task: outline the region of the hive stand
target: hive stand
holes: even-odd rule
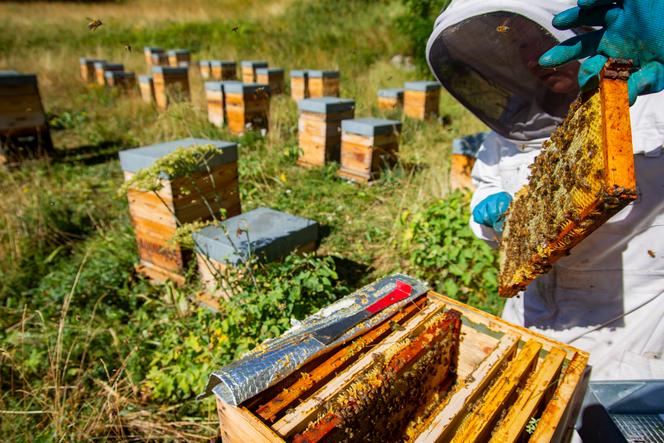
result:
[[[117,72],[124,71],[124,65],[119,63],[108,63],[104,61],[99,61],[94,63],[95,73],[96,80],[98,85],[105,86],[106,84],[106,80],[105,73],[109,71],[115,71]]]
[[[163,64],[161,61],[165,59],[165,52],[163,48],[146,46],[144,49],[144,55],[146,63],[149,71],[153,65],[159,66]],[[164,58],[159,58],[160,54],[164,56]],[[156,60],[154,56],[154,55],[157,55]]]
[[[152,70],[152,74],[155,97],[156,104],[161,109],[166,109],[171,101],[184,101],[190,99],[190,91],[187,67],[175,67],[153,66]]]
[[[322,166],[328,162],[340,160],[341,137],[341,121],[354,118],[355,103],[353,100],[330,97],[305,99],[298,102],[299,116],[298,127],[299,157],[297,163],[302,166],[309,167]]]
[[[238,81],[212,81],[210,82],[205,82],[206,99],[207,103],[208,119],[211,123],[217,126],[222,127],[227,120],[225,101],[224,86],[227,84],[243,84]]]
[[[231,80],[237,80],[237,69],[236,62],[232,61],[212,60],[210,61],[211,69],[211,79],[220,81]]]
[[[291,96],[296,101],[302,100],[309,97],[308,82],[308,70],[292,70],[290,73],[291,82],[290,80]]]
[[[409,117],[422,120],[429,118],[436,118],[439,114],[440,91],[441,87],[439,83],[430,81],[419,81],[415,82],[408,82],[405,84],[404,101],[404,113]]]
[[[152,76],[146,75],[141,75],[138,79],[141,96],[144,102],[150,104],[154,102],[155,100],[154,86]]]
[[[252,60],[248,61],[241,61],[241,78],[243,83],[257,83],[257,76],[256,70],[260,68],[267,68],[269,64],[265,61],[257,61]]]
[[[339,86],[340,72],[332,70],[310,70],[308,73],[308,89],[310,98],[323,97],[339,97]]]
[[[15,71],[0,71],[0,164],[17,162],[26,158],[36,157],[52,153],[53,147],[49,129],[38,87],[37,77],[33,74],[22,74]]]
[[[248,130],[268,130],[269,124],[270,90],[269,86],[265,84],[249,84],[233,82],[225,82],[223,91],[225,116],[227,117],[227,124],[230,132],[237,135],[242,134]]]
[[[172,67],[188,67],[191,61],[190,51],[186,49],[172,49],[167,51],[168,61],[168,65]]]
[[[271,95],[281,94],[285,92],[284,77],[284,70],[281,68],[257,68],[256,71],[256,82],[262,84],[269,84]]]
[[[277,261],[295,251],[301,253],[314,251],[317,245],[318,235],[318,224],[314,221],[268,208],[262,207],[228,219],[215,225],[208,226],[193,234],[200,278],[205,287],[208,296],[228,298],[232,292],[228,282],[224,279],[229,266],[240,268],[251,256],[255,257],[264,262]],[[202,301],[211,300],[207,297],[203,296]]]
[[[82,57],[78,60],[80,60],[80,69],[81,79],[86,83],[94,83],[96,80],[95,63],[106,63],[107,60]]]
[[[226,210],[228,216],[239,215],[241,211],[238,183],[237,158],[237,147],[234,143],[212,140],[187,138],[180,140],[127,150],[120,152],[120,163],[127,181],[137,172],[152,165],[156,161],[179,148],[189,148],[200,145],[214,145],[220,152],[207,160],[208,171],[204,164],[200,169],[185,176],[165,176],[162,181],[163,186],[158,192],[146,191],[130,188],[128,192],[129,210],[137,241],[140,260],[138,270],[155,281],[160,282],[169,279],[177,283],[185,282],[183,275],[189,255],[177,245],[172,245],[170,241],[178,226],[182,224],[213,219],[213,215],[219,217],[221,208]]]
[[[106,85],[111,88],[122,88],[126,92],[127,92],[136,88],[136,77],[133,72],[119,71],[106,71],[105,74]]]
[[[341,126],[342,131],[341,142],[341,166],[338,172],[339,176],[353,181],[366,183],[379,177],[383,168],[393,166],[397,161],[399,138],[402,126],[400,121],[369,118],[351,120],[343,120]]]
[[[403,106],[404,94],[404,88],[392,88],[390,89],[382,89],[378,90],[378,108],[382,110],[395,110]]]
[[[149,69],[150,69],[155,66],[169,66],[169,60],[168,55],[164,52],[161,52],[157,53],[152,53],[151,58],[151,64],[149,65]]]
[[[210,60],[200,60],[198,64],[199,66],[199,70],[201,77],[205,80],[209,79],[211,75],[211,64]]]

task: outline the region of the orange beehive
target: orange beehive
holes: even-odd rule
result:
[[[80,60],[80,69],[81,79],[86,83],[94,83],[96,80],[95,63],[106,63],[106,61],[101,59],[97,59],[82,57]]]
[[[338,172],[339,176],[353,181],[366,183],[379,177],[384,168],[393,166],[397,161],[400,134],[402,125],[400,121],[369,118],[346,120],[342,121],[341,128],[342,132],[341,139],[341,166]]]
[[[172,49],[167,51],[168,65],[172,67],[188,67],[191,61],[190,51],[185,49]]]
[[[340,75],[339,71],[329,70],[308,70],[308,90],[310,98],[323,97],[339,97],[339,83]]]
[[[138,172],[153,165],[156,161],[180,148],[185,149],[203,145],[213,145],[219,150],[218,154],[211,156],[196,170],[183,175],[173,176],[165,176],[162,181],[162,189],[155,191],[148,191],[132,188],[128,190],[129,209],[138,245],[140,260],[140,271],[156,281],[172,280],[178,283],[183,282],[186,263],[189,257],[177,244],[173,244],[171,240],[179,225],[200,221],[205,221],[219,216],[221,209],[225,209],[229,217],[241,213],[238,183],[237,160],[237,144],[227,142],[201,139],[184,139],[124,151],[120,152],[120,161],[126,180],[130,180]]]
[[[211,76],[211,64],[210,60],[200,60],[198,64],[199,66],[199,70],[201,77],[205,80],[209,79]]]
[[[227,119],[225,102],[224,85],[231,83],[241,84],[241,82],[235,81],[227,81],[223,82],[215,81],[205,82],[206,102],[207,102],[208,120],[213,124],[222,128]]]
[[[188,67],[175,67],[153,66],[152,71],[152,75],[156,104],[161,109],[166,109],[170,102],[186,101],[190,99],[190,94],[188,74]]]
[[[225,114],[229,130],[234,134],[242,134],[249,130],[268,130],[268,121],[270,101],[270,90],[268,85],[262,84],[248,84],[236,82],[225,82],[223,91],[224,97]]]
[[[155,101],[154,86],[152,77],[147,75],[141,75],[138,80],[139,84],[140,93],[143,101],[150,104]]]
[[[220,81],[231,80],[237,80],[237,69],[236,62],[232,61],[212,60],[210,61],[211,71],[211,79]]]
[[[158,65],[166,64],[167,58],[164,49],[156,47],[150,47],[146,46],[144,49],[144,55],[146,63],[149,71],[153,65],[160,66]],[[163,55],[163,58],[159,57]]]
[[[306,99],[298,101],[299,116],[298,127],[299,156],[298,164],[302,166],[311,167],[321,166],[331,161],[339,162],[340,158],[341,136],[341,121],[354,118],[355,103],[353,100],[330,97]]]
[[[258,68],[256,71],[256,82],[262,84],[269,84],[271,95],[281,94],[285,92],[284,79],[284,70],[280,68]]]
[[[419,81],[417,82],[408,82],[405,84],[404,101],[404,113],[409,117],[422,120],[433,117],[437,117],[439,114],[440,90],[440,83],[428,81]]]
[[[124,65],[117,63],[108,63],[104,61],[99,61],[94,63],[95,73],[97,84],[104,86],[106,85],[106,78],[105,73],[109,71],[124,71]]]
[[[241,61],[241,78],[243,83],[257,83],[257,75],[256,70],[260,68],[268,68],[268,62],[262,61],[248,60],[250,61]]]
[[[308,83],[308,70],[292,70],[290,73],[291,82],[290,80],[291,96],[292,98],[297,101],[307,98],[309,98]]]
[[[122,88],[125,92],[134,90],[136,87],[136,77],[133,72],[117,71],[106,71],[105,74],[106,81],[106,85],[111,88]]]
[[[152,61],[150,65],[150,68],[156,66],[169,66],[169,60],[168,56],[165,52],[161,52],[159,53],[152,53],[151,58]]]
[[[393,110],[403,107],[404,88],[393,88],[391,89],[380,89],[378,92],[378,108],[384,110]]]

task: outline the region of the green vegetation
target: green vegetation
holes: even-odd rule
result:
[[[0,168],[0,404],[0,435],[3,441],[66,441],[150,439],[203,440],[217,435],[213,401],[194,401],[210,371],[287,328],[291,318],[302,318],[331,301],[390,272],[403,271],[426,278],[435,287],[492,312],[498,311],[493,253],[473,239],[467,228],[467,196],[458,193],[448,197],[449,148],[452,138],[484,128],[446,94],[441,100],[441,122],[404,121],[400,165],[372,186],[362,187],[335,178],[336,166],[309,170],[294,165],[297,154],[297,110],[289,96],[272,99],[268,136],[252,134],[237,138],[207,122],[201,78],[192,74],[193,100],[160,113],[135,96],[127,97],[78,82],[79,56],[97,56],[124,63],[128,69],[145,72],[142,44],[192,48],[195,58],[264,59],[283,68],[339,68],[342,72],[342,95],[357,100],[356,116],[377,115],[400,118],[398,113],[381,114],[375,106],[376,89],[400,85],[423,75],[389,63],[392,56],[408,52],[411,43],[395,22],[410,10],[409,2],[344,0],[339,2],[284,0],[271,2],[226,0],[163,1],[131,0],[98,4],[0,4],[0,68],[37,73],[59,156],[52,162],[32,161],[15,170]],[[240,145],[240,189],[244,211],[265,205],[320,221],[324,235],[316,256],[289,257],[282,263],[256,267],[251,284],[237,276],[240,293],[215,314],[188,301],[200,290],[192,271],[186,287],[153,286],[135,273],[136,251],[125,199],[116,197],[124,179],[116,157],[119,150],[188,136],[237,141]],[[86,17],[100,17],[104,23],[96,32],[86,30]]]

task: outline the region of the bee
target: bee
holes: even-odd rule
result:
[[[239,28],[239,26],[236,26],[232,28],[233,33],[234,32],[238,32]]]
[[[656,256],[655,252],[653,250],[649,250],[647,251],[648,255],[652,258],[655,258]]]
[[[505,25],[500,25],[496,27],[496,31],[500,33],[505,33],[509,31],[510,29],[510,27]]]
[[[131,53],[132,52],[132,48],[130,44],[128,44],[128,43],[124,45],[124,49],[129,52]]]
[[[89,30],[94,31],[103,25],[103,23],[100,19],[87,17],[88,22],[87,26]]]

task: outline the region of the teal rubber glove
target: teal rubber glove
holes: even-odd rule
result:
[[[513,198],[507,192],[500,192],[487,197],[478,204],[474,209],[472,213],[473,218],[476,223],[493,228],[499,234],[503,232],[504,216]]]
[[[631,75],[628,81],[630,106],[636,101],[637,96],[662,91],[664,87],[664,0],[578,0],[578,6],[562,12],[554,17],[553,26],[559,29],[569,29],[584,26],[602,26],[602,29],[573,37],[549,50],[541,56],[539,63],[544,67],[554,67],[572,60],[588,57],[582,64],[579,71],[579,84],[582,89],[592,88],[598,84],[600,71],[609,57],[616,58],[631,59],[638,70]]]

